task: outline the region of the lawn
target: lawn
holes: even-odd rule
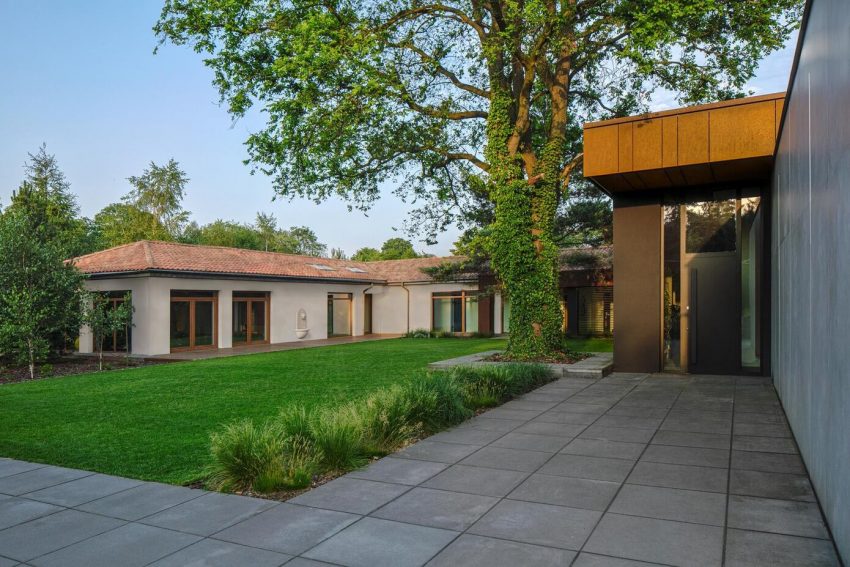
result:
[[[598,337],[600,338],[591,337],[589,338],[570,338],[566,339],[565,343],[567,347],[573,350],[585,352],[613,352],[613,338]]]
[[[0,386],[0,456],[74,467],[141,479],[183,484],[200,478],[208,461],[208,434],[223,423],[242,417],[262,419],[276,414],[281,407],[292,404],[312,406],[329,405],[360,397],[382,386],[402,381],[415,369],[425,367],[429,362],[504,347],[504,339],[396,339],[151,366]]]

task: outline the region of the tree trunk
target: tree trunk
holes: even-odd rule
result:
[[[33,344],[32,340],[27,340],[29,365],[28,363],[30,378],[34,380],[35,376],[35,356]]]

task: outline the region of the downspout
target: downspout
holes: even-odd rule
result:
[[[406,282],[402,282],[401,285],[402,289],[404,289],[407,295],[406,322],[406,332],[410,333],[410,290],[406,286]]]

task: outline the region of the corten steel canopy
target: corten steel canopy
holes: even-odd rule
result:
[[[629,117],[589,123],[584,125],[584,174],[612,195],[651,189],[659,189],[764,179],[768,177],[772,166],[777,134],[785,98],[784,93],[776,93]]]

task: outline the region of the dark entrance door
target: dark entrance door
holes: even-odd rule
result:
[[[373,295],[366,293],[368,294],[364,294],[364,334],[370,334],[373,332],[372,315],[372,303]]]
[[[736,253],[686,254],[688,297],[686,307],[688,342],[688,370],[693,373],[724,374],[737,374],[740,365],[737,327],[739,323],[736,279],[737,273]]]

